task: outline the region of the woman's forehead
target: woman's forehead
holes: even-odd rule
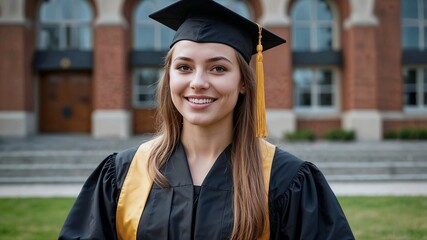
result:
[[[173,49],[172,60],[178,57],[184,57],[191,58],[194,60],[219,57],[225,57],[231,61],[235,62],[237,61],[236,54],[236,50],[225,44],[208,42],[210,43],[204,43],[196,42],[188,40],[181,40],[174,45]]]

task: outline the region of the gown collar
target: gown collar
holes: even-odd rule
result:
[[[202,186],[222,190],[232,190],[233,184],[232,176],[231,159],[231,143],[223,151],[216,160],[203,181]],[[177,146],[171,155],[171,156],[163,168],[163,172],[168,179],[171,187],[183,186],[188,185],[193,185],[191,174],[189,168],[187,156],[183,145],[180,141]]]

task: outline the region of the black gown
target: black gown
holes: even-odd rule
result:
[[[179,143],[166,165],[161,169],[170,182],[171,188],[162,188],[154,183],[151,190],[137,229],[137,239],[229,239],[233,224],[233,190],[232,175],[230,161],[231,157],[231,146],[227,147],[218,158],[204,180],[195,197],[195,192],[183,145]],[[352,232],[344,214],[334,194],[320,171],[311,163],[302,161],[290,154],[276,147],[272,164],[268,200],[270,220],[270,239],[332,239],[337,240],[354,239]],[[66,220],[60,233],[59,239],[117,239],[116,226],[116,216],[117,204],[121,188],[132,160],[137,150],[136,147],[107,157],[90,176],[84,185]]]

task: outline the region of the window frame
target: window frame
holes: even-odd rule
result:
[[[158,104],[155,98],[157,89],[157,85],[158,81],[162,75],[164,70],[160,67],[152,66],[143,66],[145,67],[136,68],[133,70],[132,83],[132,104],[134,109],[153,109],[158,107]],[[140,85],[139,79],[138,76],[141,70],[142,71],[145,69],[156,70],[158,71],[158,75],[157,79],[154,83],[150,84]],[[139,95],[150,95],[154,96],[154,97],[153,101],[143,101],[139,100]]]
[[[424,9],[425,8],[424,4],[427,4],[427,1],[423,0],[417,0],[418,19],[414,19],[404,18],[403,14],[401,14],[401,28],[402,34],[401,38],[402,45],[402,49],[407,50],[413,50],[415,49],[423,51],[427,49],[427,38],[426,40],[427,34],[427,16],[425,16]],[[403,31],[405,27],[416,27],[418,31],[419,36],[418,37],[418,47],[414,48],[409,48],[404,46],[404,31]]]
[[[424,97],[427,97],[423,94],[427,95],[427,90],[425,93],[424,91],[424,87],[423,78],[427,76],[424,76],[424,74],[427,74],[427,66],[425,65],[405,65],[402,70],[403,90],[403,99],[405,99],[406,92],[405,89],[406,84],[405,79],[405,71],[410,70],[416,70],[416,91],[417,97],[416,95],[417,102],[416,106],[410,106],[405,104],[405,101],[403,101],[403,108],[404,112],[410,113],[427,112],[427,102],[425,105],[424,101]]]
[[[339,33],[339,12],[336,6],[332,1],[328,0],[324,0],[323,2],[328,5],[332,18],[331,20],[325,20],[317,19],[317,8],[319,0],[307,0],[311,3],[309,5],[310,7],[309,12],[310,16],[309,20],[297,20],[293,18],[293,12],[298,2],[295,2],[291,9],[291,13],[290,15],[292,23],[291,29],[292,33],[295,33],[296,28],[303,27],[309,27],[310,35],[310,45],[308,49],[296,49],[294,43],[298,41],[294,38],[296,38],[296,34],[292,34],[292,50],[298,52],[317,52],[338,50],[340,48]],[[331,27],[331,44],[330,48],[324,49],[319,49],[318,40],[318,36],[317,32],[320,27]]]
[[[36,46],[37,50],[55,51],[74,50],[88,51],[93,49],[94,39],[94,35],[92,25],[94,18],[94,11],[90,3],[86,0],[80,0],[79,4],[72,4],[72,8],[71,13],[73,18],[69,19],[64,18],[61,14],[62,8],[61,0],[48,1],[42,3],[38,10],[37,23],[36,32],[37,30]],[[49,48],[50,38],[47,42],[43,42],[42,37],[42,32],[47,28],[57,29],[58,33],[57,35],[58,39],[58,46],[53,49]],[[42,8],[46,6],[42,4],[52,4],[52,6],[55,10],[56,17],[57,19],[53,21],[42,21]],[[88,47],[83,47],[79,40],[81,36],[79,30],[86,27],[90,29]],[[81,12],[79,8],[81,4],[85,4],[90,10],[90,15],[87,19],[82,17],[78,18],[77,13]],[[70,34],[67,33],[68,29],[70,30]]]
[[[335,66],[316,66],[302,66],[294,67],[293,71],[300,70],[309,70],[311,75],[310,83],[310,87],[311,105],[306,107],[297,105],[300,92],[298,91],[295,80],[294,75],[292,75],[293,87],[293,108],[295,112],[299,115],[306,115],[329,114],[337,114],[339,111],[339,107],[341,103],[340,98],[340,75],[339,69]],[[319,97],[321,92],[319,91],[320,85],[315,78],[316,74],[316,73],[327,70],[331,72],[331,82],[332,106],[321,106],[319,102]]]

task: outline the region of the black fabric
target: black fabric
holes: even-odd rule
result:
[[[319,169],[311,163],[305,162],[282,150],[276,149],[272,167],[269,194],[270,231],[271,239],[338,239],[342,240],[354,238],[343,212],[334,194]],[[136,150],[129,150],[117,155],[112,155],[105,160],[101,164],[88,179],[67,218],[61,231],[59,239],[116,239],[115,224],[115,216],[118,198],[125,174]],[[164,169],[162,169],[171,182],[171,188],[164,188],[154,185],[149,196],[137,233],[138,239],[192,239],[192,234],[194,198],[194,190],[185,152],[182,145],[178,145]],[[230,164],[230,145],[219,157],[205,179],[200,189],[194,226],[194,239],[228,239],[232,229],[233,218],[232,207],[232,174]]]
[[[232,47],[241,53],[248,63],[252,55],[256,53],[256,47],[258,43],[258,35],[259,29],[257,24],[245,18],[214,1],[210,0],[180,0],[150,15],[150,17],[164,25],[176,31],[174,38],[171,45],[172,46],[177,42],[181,40],[189,40],[202,43],[210,42],[211,43],[222,43]],[[284,39],[272,33],[265,29],[262,29],[262,43],[264,51],[286,42]]]

